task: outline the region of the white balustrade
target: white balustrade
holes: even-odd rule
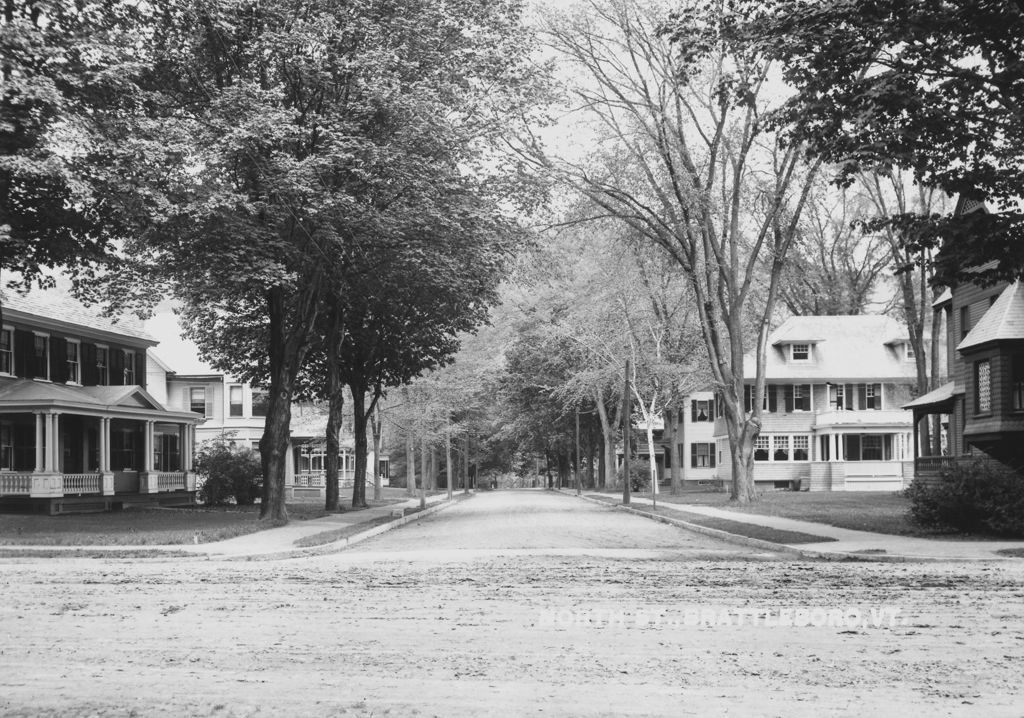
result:
[[[26,495],[30,494],[32,485],[32,473],[22,473],[0,472],[0,495]]]
[[[100,493],[102,490],[101,479],[99,473],[83,473],[79,474],[62,474],[63,494],[69,494]]]

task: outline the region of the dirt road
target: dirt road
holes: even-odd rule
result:
[[[309,559],[258,562],[42,560],[0,562],[0,716],[312,716],[729,715],[830,716],[835,715],[1024,716],[1024,562],[967,565],[809,562],[749,551],[566,497],[535,492],[502,492],[484,495],[339,554]]]

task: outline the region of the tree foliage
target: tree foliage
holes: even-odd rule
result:
[[[935,259],[936,281],[946,284],[965,277],[963,271],[996,260],[980,273],[971,269],[971,281],[986,281],[1019,276],[1024,266],[1024,214],[1020,201],[1024,179],[1024,6],[1004,0],[859,0],[819,3],[783,0],[752,10],[750,21],[741,25],[739,34],[756,42],[767,53],[783,62],[785,81],[799,91],[775,117],[791,143],[805,143],[813,155],[840,166],[840,181],[850,182],[861,173],[900,168],[910,171],[918,183],[989,204],[993,212],[956,217],[910,212],[882,217],[879,223],[890,223],[918,248],[941,247]]]

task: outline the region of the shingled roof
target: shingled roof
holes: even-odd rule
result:
[[[1019,280],[1007,287],[957,347],[959,351],[976,347],[995,341],[1006,340],[1024,340],[1024,291]]]
[[[766,377],[770,380],[849,380],[914,379],[916,375],[915,363],[904,361],[904,353],[895,345],[908,341],[906,328],[894,318],[881,315],[856,315],[852,316],[797,316],[789,318],[769,335],[766,362]],[[787,344],[806,343],[813,345],[812,361],[790,362]],[[745,358],[745,376],[750,379],[756,374],[753,354]]]
[[[3,290],[0,294],[0,300],[5,311],[10,310],[67,324],[71,324],[99,331],[140,339],[153,343],[157,340],[146,332],[141,321],[132,315],[113,317],[105,317],[99,307],[88,307],[61,289],[42,289],[34,288],[26,295],[12,290]]]

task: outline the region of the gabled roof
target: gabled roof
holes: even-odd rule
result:
[[[1018,280],[1007,287],[976,325],[958,345],[957,350],[962,351],[991,342],[1005,340],[1024,340],[1024,288]]]
[[[903,409],[910,409],[932,407],[942,407],[950,403],[956,393],[955,382],[949,382],[925,394],[902,406]]]
[[[35,407],[67,407],[97,410],[143,410],[152,414],[174,414],[176,418],[199,417],[188,412],[169,412],[151,395],[140,386],[72,386],[29,379],[16,379],[0,383],[0,404],[8,408],[20,407],[24,412]]]
[[[132,315],[116,317],[105,317],[99,307],[87,307],[69,294],[59,288],[43,289],[34,288],[27,294],[23,295],[15,291],[7,290],[0,292],[0,297],[5,315],[8,311],[42,319],[64,327],[79,327],[102,333],[111,334],[142,340],[152,345],[157,342],[143,327],[142,322]]]
[[[881,315],[854,315],[850,316],[797,316],[789,318],[769,335],[766,362],[766,376],[769,381],[782,380],[826,380],[912,379],[916,377],[915,363],[904,361],[902,353],[885,344],[907,335],[905,327],[895,319]],[[804,362],[789,361],[789,354],[782,345],[793,343],[814,343],[811,360]],[[753,355],[747,355],[744,364],[745,377],[753,378],[756,367]]]

